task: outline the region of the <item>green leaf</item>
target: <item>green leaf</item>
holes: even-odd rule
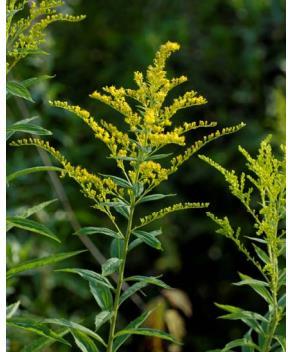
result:
[[[270,304],[273,304],[273,300],[271,295],[266,287],[269,285],[266,282],[254,279],[247,275],[240,273],[239,274],[240,278],[243,279],[239,282],[235,283],[232,284],[238,286],[247,285],[249,286],[256,292],[267,302]]]
[[[139,245],[143,243],[142,239],[138,238],[130,242],[129,247],[128,245],[128,250],[130,251],[137,247]]]
[[[33,342],[27,345],[22,349],[21,348],[21,352],[43,352],[45,348],[50,346],[56,342],[54,339],[46,337],[40,337],[35,340],[31,341]],[[62,332],[58,332],[58,335],[61,337],[65,336],[70,330],[68,329],[63,329],[63,331]]]
[[[131,296],[148,285],[149,284],[143,281],[141,281],[132,285],[128,288],[122,294],[120,298],[120,305]]]
[[[85,236],[89,235],[98,234],[102,234],[115,238],[123,238],[123,236],[121,234],[114,231],[108,228],[100,227],[84,227],[73,234],[78,236],[85,235]]]
[[[132,186],[128,181],[122,178],[116,176],[104,174],[100,174],[101,176],[109,178],[113,181],[115,181],[113,182],[121,187],[126,188],[131,188]]]
[[[259,247],[253,244],[253,246],[259,258],[266,264],[270,262],[270,259],[268,255]]]
[[[66,320],[67,319],[47,319],[43,320],[43,323],[49,324],[53,324],[62,326],[67,327],[72,329],[83,333],[93,338],[97,341],[101,343],[102,345],[106,346],[106,344],[102,338],[97,334],[91,330],[85,327],[80,324]]]
[[[34,102],[30,93],[28,90],[22,83],[14,81],[8,81],[6,84],[6,88],[8,93],[14,96],[20,97],[31,102]]]
[[[34,124],[28,123],[23,123],[21,124],[19,123],[8,126],[6,129],[7,132],[15,133],[18,132],[28,133],[36,135],[52,135],[52,132],[40,126]]]
[[[7,319],[12,318],[12,317],[16,312],[18,309],[20,305],[20,301],[18,301],[6,307],[6,315]]]
[[[53,234],[49,228],[42,224],[32,220],[27,219],[20,217],[7,217],[7,222],[12,225],[18,228],[19,228],[35,233],[48,237],[60,243],[61,242],[59,238],[55,235]]]
[[[65,269],[59,269],[54,271],[61,272],[67,272],[77,274],[79,275],[86,280],[88,280],[90,283],[91,279],[93,282],[94,280],[99,283],[99,284],[107,287],[111,289],[113,289],[113,287],[107,278],[104,277],[98,273],[95,272],[90,270],[74,268],[69,268]]]
[[[118,258],[113,258],[113,257],[109,259],[102,265],[102,275],[104,276],[108,276],[112,274],[118,270],[123,260],[122,260]]]
[[[161,232],[161,230],[159,234],[159,231],[154,231],[148,232],[140,230],[134,230],[133,233],[136,237],[142,240],[143,242],[152,247],[159,250],[163,250],[162,247],[161,242],[156,238]]]
[[[38,167],[33,167],[20,170],[17,171],[7,176],[7,181],[8,183],[18,177],[37,172],[48,171],[56,171],[60,172],[64,170],[63,169],[58,167],[52,166],[36,166]]]
[[[85,334],[79,331],[71,329],[71,333],[73,336],[76,344],[82,352],[99,352],[98,348],[96,346],[92,340]]]
[[[40,81],[54,78],[56,75],[51,76],[47,75],[41,75],[37,77],[33,77],[25,80],[20,83],[27,88]]]
[[[116,337],[124,335],[139,335],[150,336],[159,338],[172,342],[176,344],[181,344],[176,339],[169,334],[163,331],[158,330],[154,329],[146,328],[133,328],[131,329],[125,329],[120,331],[115,334],[115,338]]]
[[[23,262],[14,266],[8,270],[7,274],[7,278],[10,278],[17,274],[30,270],[36,269],[44,266],[51,265],[64,260],[71,257],[87,251],[88,250],[83,250],[79,251],[76,251],[56,254],[38,259],[31,260]]]
[[[106,310],[111,311],[113,307],[113,298],[110,289],[98,281],[94,280],[89,280],[89,284],[90,290],[97,303],[102,310]]]
[[[127,219],[129,218],[130,208],[129,206],[122,202],[121,206],[120,204],[119,206],[119,202],[118,205],[114,206],[115,211],[117,212],[125,218]]]
[[[111,257],[113,257],[122,258],[124,249],[124,241],[121,239],[115,239],[111,242],[110,251]]]
[[[231,349],[237,347],[241,347],[245,346],[253,348],[258,351],[260,351],[259,347],[251,340],[246,338],[240,338],[242,339],[237,339],[225,345],[225,347],[220,351],[225,352],[231,352]]]
[[[53,199],[53,200],[43,202],[27,209],[16,215],[19,217],[24,218],[25,218],[29,217],[34,214],[40,211],[49,205],[57,201],[57,199]],[[7,224],[7,232],[15,226],[11,224]]]
[[[37,116],[33,116],[33,117],[20,120],[13,124],[15,125],[25,123],[23,124],[30,123],[32,121],[33,121],[39,117]],[[14,132],[7,132],[7,129],[6,132],[6,141],[8,141],[14,134]]]
[[[104,310],[96,315],[95,320],[95,331],[96,331],[103,325],[112,318],[113,314],[113,313],[107,310]]]
[[[125,281],[132,281],[145,282],[145,283],[161,287],[162,288],[167,289],[171,288],[170,286],[165,283],[157,277],[149,276],[142,276],[138,275],[136,276],[132,276],[125,279]]]
[[[166,194],[168,195],[160,194],[152,194],[150,195],[145,196],[139,201],[139,205],[141,203],[147,202],[154,201],[168,197],[174,196],[177,194]]]
[[[33,332],[39,335],[54,339],[55,340],[63,343],[69,346],[71,345],[64,339],[46,326],[45,324],[35,321],[35,319],[30,319],[22,317],[18,317],[16,318],[11,318],[7,320],[7,325],[13,327],[19,328],[28,331]]]
[[[141,315],[129,323],[125,328],[125,330],[127,330],[137,328],[143,324],[145,322],[152,312],[152,310],[151,310],[141,314]],[[121,345],[125,343],[126,341],[130,336],[128,335],[124,335],[116,337],[113,343],[113,351],[116,352],[121,346]]]
[[[147,159],[150,160],[157,160],[165,158],[169,156],[173,155],[173,153],[168,153],[164,154],[156,154],[148,157]]]

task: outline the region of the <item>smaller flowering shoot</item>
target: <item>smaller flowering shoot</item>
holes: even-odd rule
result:
[[[239,351],[256,352],[286,352],[285,331],[285,324],[284,320],[286,308],[285,303],[285,278],[286,274],[284,257],[285,253],[285,195],[286,191],[285,168],[285,149],[282,145],[283,158],[279,159],[273,155],[270,142],[271,136],[269,136],[261,142],[258,156],[254,159],[243,147],[238,148],[246,160],[249,174],[242,173],[238,177],[234,171],[228,171],[212,160],[202,155],[199,157],[218,170],[224,176],[232,195],[239,199],[248,213],[252,218],[255,231],[255,236],[248,234],[244,236],[248,243],[241,238],[241,229],[234,230],[227,217],[219,218],[208,211],[207,215],[219,226],[218,233],[232,240],[247,259],[258,271],[261,277],[254,278],[240,272],[241,281],[234,284],[238,286],[247,285],[263,299],[268,307],[265,314],[261,314],[230,305],[218,304],[216,305],[228,313],[222,316],[223,319],[240,320],[247,325],[249,329],[243,338],[232,341],[223,348],[215,350],[221,352],[236,351],[235,348],[240,347]]]
[[[166,60],[173,52],[180,49],[177,43],[168,42],[161,46],[155,57],[153,64],[148,67],[146,74],[135,72],[134,78],[137,88],[133,89],[117,88],[113,86],[103,88],[104,93],[94,92],[90,97],[110,106],[124,116],[123,130],[106,121],[96,121],[89,112],[77,106],[73,106],[64,101],[52,101],[51,105],[69,111],[84,121],[92,130],[95,137],[106,145],[109,151],[109,158],[115,161],[120,175],[95,174],[79,166],[74,166],[61,154],[46,142],[38,139],[22,139],[10,144],[14,146],[34,145],[48,151],[63,167],[62,176],[69,176],[79,184],[84,195],[92,201],[92,207],[103,213],[110,219],[112,228],[92,227],[82,228],[76,235],[90,235],[101,234],[111,237],[111,257],[102,266],[102,274],[83,269],[62,269],[66,272],[77,274],[88,281],[91,291],[101,311],[95,316],[95,332],[65,320],[48,320],[47,323],[64,325],[69,328],[79,348],[83,351],[96,351],[117,352],[131,335],[142,335],[158,337],[174,343],[175,339],[165,332],[141,327],[151,312],[147,311],[132,321],[123,330],[119,329],[118,315],[120,307],[130,297],[150,284],[165,288],[169,287],[157,277],[134,276],[126,277],[125,272],[126,260],[135,247],[141,244],[145,244],[159,250],[163,249],[159,237],[161,230],[147,228],[150,224],[169,214],[180,210],[206,208],[209,204],[196,202],[177,203],[145,216],[138,216],[137,207],[142,203],[156,201],[172,195],[155,193],[155,188],[177,171],[179,167],[207,143],[220,137],[240,130],[244,125],[243,123],[211,133],[187,147],[184,134],[196,129],[216,127],[216,123],[207,121],[187,122],[176,127],[172,118],[178,110],[204,104],[207,100],[193,91],[186,92],[183,96],[174,99],[170,106],[162,106],[169,91],[187,80],[184,76],[168,80],[165,69]],[[172,144],[185,147],[184,152],[177,155],[162,152],[163,149]],[[106,323],[110,325],[107,339],[100,337],[97,332],[100,327]],[[116,273],[118,277],[116,287],[110,282],[110,276]],[[131,286],[123,291],[126,282]],[[131,102],[136,102],[136,108]]]

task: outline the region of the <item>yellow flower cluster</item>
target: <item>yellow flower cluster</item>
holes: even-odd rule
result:
[[[138,228],[142,227],[148,224],[165,216],[170,213],[177,211],[189,209],[194,209],[207,208],[209,205],[209,203],[193,203],[187,202],[185,203],[178,203],[168,207],[164,208],[157,212],[154,212],[142,218],[140,218],[140,224],[135,227],[135,229]]]
[[[62,0],[43,0],[40,2],[32,1],[27,5],[28,11],[28,15],[15,19],[13,15],[21,10],[25,11],[27,1],[18,2],[14,0],[8,0],[7,5],[8,15],[6,21],[7,62],[8,72],[22,59],[31,54],[39,53],[39,47],[45,40],[45,36],[44,32],[47,26],[54,22],[59,21],[77,22],[83,20],[86,16],[74,16],[66,14],[57,13],[56,8],[64,4]]]
[[[64,156],[47,142],[39,139],[30,138],[28,139],[23,139],[15,141],[10,143],[10,145],[16,147],[32,145],[36,146],[46,151],[50,154],[63,166],[63,170],[62,175],[63,177],[67,175],[75,180],[81,187],[83,192],[87,197],[91,199],[97,204],[111,200],[112,199],[107,197],[115,197],[117,194],[117,192],[121,192],[111,178],[101,178],[87,171],[86,169],[79,166],[74,167],[68,162]]]
[[[150,160],[151,161],[146,161],[141,163],[139,167],[140,177],[140,181],[142,181],[144,185],[145,184],[158,184],[167,179],[168,177],[168,170],[164,168],[162,168],[161,164]]]

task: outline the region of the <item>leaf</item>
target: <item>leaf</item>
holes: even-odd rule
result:
[[[85,235],[85,236],[89,235],[98,234],[102,234],[115,238],[123,238],[123,236],[121,234],[114,231],[108,228],[100,227],[84,227],[73,234],[78,236]]]
[[[98,281],[94,280],[89,280],[89,284],[90,290],[97,303],[102,310],[108,310],[108,311],[112,310],[113,306],[113,298],[110,289],[105,286]]]
[[[180,344],[176,339],[169,334],[163,331],[158,330],[154,329],[146,328],[133,328],[131,329],[125,329],[120,331],[115,334],[115,338],[116,337],[124,335],[138,335],[151,336],[159,338],[172,342],[176,344]]]
[[[65,269],[59,269],[54,271],[61,272],[67,272],[77,274],[79,275],[86,280],[90,281],[89,282],[94,280],[100,284],[109,288],[113,289],[113,287],[107,278],[104,277],[98,273],[95,272],[90,270],[74,268],[69,268]]]
[[[150,160],[157,160],[165,158],[169,156],[173,155],[173,153],[168,153],[164,154],[156,154],[148,157],[147,159]]]
[[[170,286],[165,283],[157,277],[149,276],[143,276],[137,275],[139,276],[132,276],[125,279],[125,281],[133,281],[144,282],[148,284],[150,284],[161,287],[162,288],[167,289],[171,288]]]
[[[122,178],[116,176],[104,174],[99,174],[102,176],[109,178],[113,181],[115,181],[113,182],[121,187],[126,188],[131,188],[132,186],[128,181]]]
[[[152,194],[150,195],[145,196],[139,201],[139,205],[141,203],[153,201],[161,199],[168,197],[174,196],[177,194],[166,194],[168,195],[160,194]]]
[[[120,300],[120,305],[131,296],[138,291],[142,289],[148,285],[149,284],[143,281],[141,281],[134,284],[125,290],[123,294],[121,295]]]
[[[7,176],[7,181],[8,183],[15,179],[15,178],[29,174],[37,172],[48,171],[56,171],[60,172],[64,170],[63,169],[58,167],[52,166],[36,166],[38,167],[33,167],[20,170],[17,171]]]
[[[21,124],[19,123],[8,126],[6,129],[6,131],[10,133],[10,132],[14,134],[14,133],[19,132],[28,133],[36,135],[52,135],[52,132],[40,126],[34,124],[28,123],[23,123]]]
[[[253,244],[253,246],[259,258],[266,264],[270,262],[270,258],[269,257],[262,249],[257,246]]]
[[[161,242],[155,237],[160,234],[158,233],[160,232],[154,231],[148,232],[140,230],[134,230],[133,233],[136,237],[142,240],[143,242],[152,247],[159,250],[163,250],[162,247]]]
[[[125,218],[127,219],[129,218],[130,208],[131,207],[127,206],[124,202],[122,205],[118,205],[114,206],[115,211],[116,211]]]
[[[20,317],[16,317],[18,318],[11,318],[7,320],[7,325],[13,327],[19,328],[28,331],[33,332],[39,335],[54,339],[55,340],[63,343],[69,346],[71,345],[64,339],[46,326],[45,324],[35,321],[35,319],[31,319]]]
[[[20,83],[27,88],[40,81],[54,78],[56,75],[51,76],[47,75],[41,75],[37,77],[33,77],[25,80]]]
[[[60,243],[61,242],[59,238],[55,235],[53,234],[49,228],[42,224],[32,220],[23,218],[21,217],[7,217],[7,222],[12,225],[18,228],[19,228],[35,233],[48,237]]]
[[[14,123],[14,125],[20,124],[24,123],[25,124],[30,122],[38,118],[38,116],[32,116],[34,117],[23,119],[22,119]],[[14,134],[14,132],[7,132],[7,129],[6,132],[6,141],[8,141]]]
[[[6,307],[6,315],[7,319],[12,318],[12,317],[16,312],[18,309],[20,305],[20,301],[18,301]]]
[[[220,351],[225,352],[231,352],[231,349],[237,347],[241,347],[245,346],[253,348],[257,350],[258,351],[260,351],[259,347],[251,340],[246,338],[240,338],[242,339],[237,339],[225,345],[225,347]]]
[[[7,274],[7,278],[13,277],[13,276],[22,272],[39,268],[48,265],[54,264],[56,263],[64,260],[71,257],[87,251],[88,250],[82,250],[80,251],[76,251],[56,254],[38,259],[37,259],[26,261],[14,266],[8,270]]]
[[[21,348],[21,352],[42,352],[45,350],[43,349],[50,346],[57,341],[54,341],[56,340],[46,337],[40,337],[35,340],[31,341],[33,342],[27,345],[22,349]],[[62,337],[66,335],[69,331],[69,329],[63,329],[63,331],[59,333],[58,331],[58,335]]]
[[[107,310],[104,310],[96,315],[95,320],[95,331],[96,331],[103,325],[112,318],[113,314],[113,313]]]
[[[115,239],[111,242],[110,251],[111,257],[113,257],[122,258],[124,249],[124,241],[121,239]]]
[[[98,348],[96,346],[92,340],[85,334],[79,331],[71,329],[71,333],[73,336],[76,344],[82,352],[99,352]]]
[[[138,238],[130,242],[129,247],[128,245],[128,250],[130,251],[132,250],[142,243],[143,243],[142,239]]]
[[[102,338],[97,334],[91,330],[77,323],[69,321],[65,319],[46,319],[42,321],[44,322],[43,323],[49,324],[53,324],[62,326],[70,328],[74,330],[79,331],[93,338],[97,341],[101,343],[102,345],[106,346],[106,344]]]
[[[102,265],[102,275],[104,276],[108,276],[112,274],[118,270],[123,260],[122,260],[118,258],[113,258],[113,257],[109,259]]]
[[[238,286],[247,285],[249,286],[256,292],[267,302],[270,304],[273,304],[273,300],[271,295],[267,289],[265,288],[269,285],[266,282],[254,279],[247,275],[240,273],[239,274],[240,278],[243,279],[239,282],[235,283],[232,284]]]
[[[141,314],[141,315],[132,321],[126,326],[125,330],[128,330],[133,328],[137,328],[143,324],[145,322],[152,312],[152,310],[151,310]],[[125,343],[126,341],[130,336],[128,335],[124,335],[116,337],[113,343],[113,351],[116,352],[121,346],[121,345]]]
[[[57,199],[53,199],[53,200],[43,202],[27,209],[16,215],[22,218],[26,218],[40,211],[49,205],[57,201]],[[7,232],[15,226],[11,224],[7,224]]]
[[[22,98],[31,102],[34,102],[30,93],[28,90],[22,83],[14,81],[8,81],[6,84],[6,88],[8,93],[14,96],[16,96]]]

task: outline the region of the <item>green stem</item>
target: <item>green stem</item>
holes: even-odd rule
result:
[[[107,352],[112,352],[113,350],[113,344],[114,336],[117,320],[121,293],[124,279],[124,274],[127,255],[128,251],[130,235],[131,235],[132,226],[135,204],[134,198],[131,203],[131,206],[128,221],[126,233],[124,241],[124,247],[122,257],[122,262],[120,267],[119,272],[118,280],[115,294],[113,310],[113,315],[111,321],[108,341]]]

